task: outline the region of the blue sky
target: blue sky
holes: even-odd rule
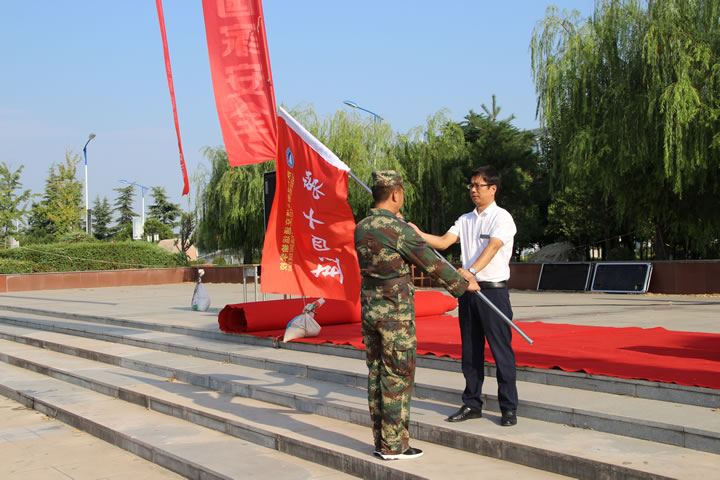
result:
[[[583,16],[591,16],[594,0],[509,0],[505,1],[459,0],[366,0],[359,2],[336,0],[265,0],[263,4],[277,102],[288,106],[313,105],[319,115],[332,115],[348,99],[383,116],[396,132],[403,132],[425,124],[427,117],[446,107],[452,119],[460,121],[471,109],[480,112],[496,93],[502,119],[514,113],[517,128],[537,128],[535,117],[536,96],[531,74],[529,46],[532,31],[551,3],[562,9],[578,9]],[[24,164],[23,187],[42,194],[50,165],[63,162],[66,149],[80,154],[90,132],[98,136],[87,146],[90,202],[98,195],[114,201],[120,178],[148,186],[164,186],[172,201],[189,210],[188,197],[181,197],[182,179],[155,4],[153,0],[38,0],[31,2],[0,1],[0,159],[15,169]],[[201,148],[223,144],[215,109],[200,0],[165,0],[164,9],[186,165],[190,176],[203,161]],[[136,212],[140,213],[140,195],[138,190]],[[77,176],[85,177],[81,165]]]

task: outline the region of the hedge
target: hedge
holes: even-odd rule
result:
[[[173,267],[178,266],[176,256],[151,243],[127,241],[114,243],[98,242],[33,245],[29,247],[21,247],[12,249],[0,250],[0,274],[59,272],[148,268]]]

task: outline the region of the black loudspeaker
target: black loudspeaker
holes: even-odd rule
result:
[[[264,199],[264,228],[266,232],[273,201],[276,187],[276,171],[270,172],[265,172],[263,176],[264,178],[263,201]]]

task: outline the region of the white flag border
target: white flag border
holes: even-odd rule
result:
[[[299,123],[286,111],[282,107],[278,107],[279,112],[278,115],[285,120],[288,126],[298,135],[302,138],[304,142],[317,153],[326,161],[340,170],[346,171],[350,171],[350,168],[343,162],[327,147],[317,139]]]

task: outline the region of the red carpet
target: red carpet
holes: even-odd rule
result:
[[[226,305],[219,314],[218,321],[221,330],[230,333],[245,333],[268,330],[285,329],[287,325],[293,318],[301,313],[304,305],[313,302],[317,298],[297,299],[292,299],[242,303]],[[326,301],[324,305],[316,310],[315,319],[321,326],[352,323],[360,323],[360,308],[359,301],[355,303],[332,299]],[[457,307],[457,300],[438,291],[420,291],[415,294],[415,308],[417,317],[440,315],[453,310]]]
[[[582,326],[536,322],[517,322],[520,327],[535,343],[531,346],[515,333],[513,339],[517,365],[547,369],[557,368],[566,371],[587,373],[632,379],[638,379],[720,389],[720,335],[714,334],[669,331],[662,328],[644,329]],[[418,354],[430,354],[460,358],[459,329],[456,316],[417,317]],[[318,337],[294,340],[295,342],[330,343],[364,348],[359,323],[324,326]],[[285,328],[252,332],[256,336],[282,337]],[[493,362],[490,352],[486,347],[486,360]]]

